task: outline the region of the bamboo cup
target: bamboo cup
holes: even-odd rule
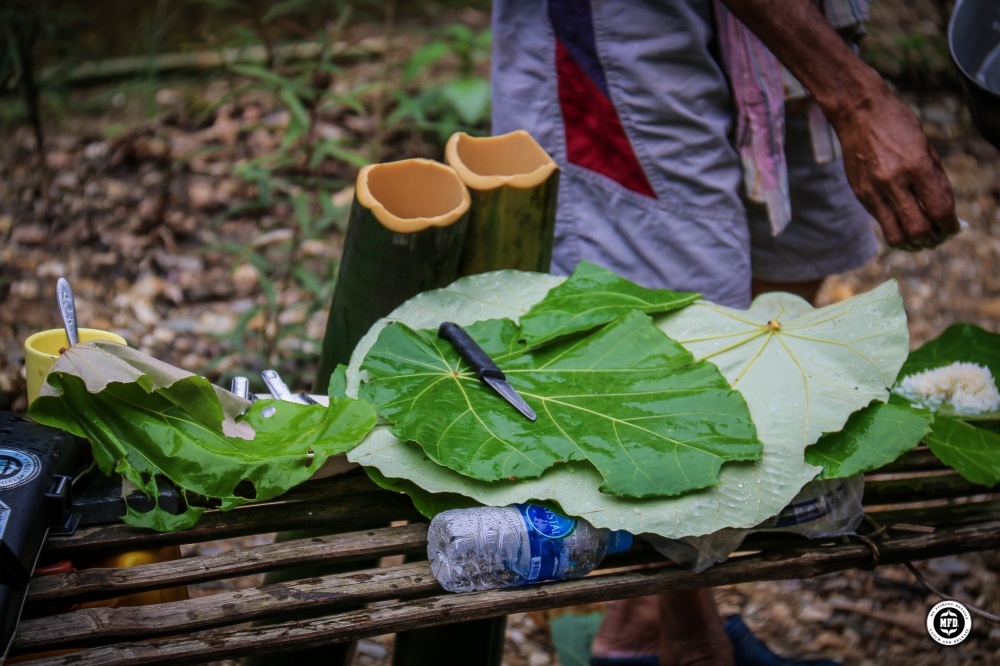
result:
[[[446,286],[458,277],[458,266],[465,234],[470,204],[469,192],[454,170],[446,165],[428,159],[409,159],[363,167],[359,172],[313,389],[317,393],[326,395],[330,376],[337,364],[346,364],[359,340],[375,322],[418,293]]]
[[[452,135],[446,145],[446,162],[453,167],[469,190],[472,202],[459,272],[461,276],[497,270],[508,269],[547,272],[550,266],[553,244],[559,177],[559,167],[527,131],[519,130],[502,135],[491,137],[474,137],[462,132]]]

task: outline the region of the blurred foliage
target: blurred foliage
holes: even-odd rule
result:
[[[959,86],[958,74],[951,60],[947,36],[947,27],[955,1],[951,0],[880,0],[872,4],[868,33],[862,51],[864,59],[897,87],[918,93],[929,92],[936,88]]]
[[[227,263],[244,281],[252,270],[257,292],[251,307],[242,309],[234,329],[219,332],[224,353],[198,372],[224,381],[234,374],[254,375],[266,367],[278,369],[290,385],[307,386],[320,345],[314,321],[325,316],[336,270],[328,255],[314,252],[318,246],[329,247],[347,222],[350,190],[357,168],[369,162],[399,159],[399,145],[428,157],[438,157],[448,136],[459,130],[480,133],[487,131],[490,105],[487,72],[491,32],[462,25],[461,12],[471,6],[488,12],[489,1],[412,3],[374,0],[157,0],[145,4],[119,0],[2,0],[0,7],[0,93],[18,91],[23,114],[3,109],[4,117],[30,122],[37,136],[41,191],[46,191],[44,127],[70,108],[74,114],[102,111],[105,137],[129,135],[128,113],[147,123],[166,112],[155,96],[166,86],[184,96],[181,115],[166,122],[207,128],[233,110],[256,105],[262,115],[256,125],[242,126],[240,139],[257,130],[280,137],[270,148],[239,159],[230,144],[209,141],[193,154],[173,155],[172,173],[182,173],[193,158],[236,161],[232,172],[246,194],[216,216],[212,224],[219,231],[231,220],[256,220],[260,239],[248,243],[214,242],[204,249],[208,259]],[[225,51],[264,54],[207,74],[195,57],[186,83],[178,83],[174,55]],[[357,42],[360,36],[382,36],[386,50],[349,62],[337,55],[340,48]],[[89,96],[75,94],[72,108],[62,102],[71,86],[95,86]],[[222,96],[197,91],[222,77],[227,82]],[[308,45],[309,58],[294,52],[293,45]]]
[[[223,356],[214,362],[253,375],[265,367],[277,368],[291,385],[307,386],[321,342],[306,324],[327,311],[336,266],[319,267],[303,248],[313,242],[326,242],[343,230],[350,203],[334,204],[357,168],[382,157],[387,137],[414,133],[432,146],[441,146],[454,130],[482,131],[489,117],[489,85],[480,72],[489,55],[489,31],[478,33],[463,25],[449,25],[437,37],[403,58],[390,46],[383,55],[379,75],[369,80],[353,80],[347,67],[334,57],[334,47],[343,41],[354,21],[370,21],[373,4],[383,8],[381,34],[391,39],[395,28],[395,3],[376,3],[353,0],[283,0],[255,14],[255,8],[228,0],[191,0],[217,7],[220,12],[240,12],[239,26],[220,47],[263,46],[268,54],[263,63],[232,64],[229,69],[240,83],[204,112],[209,117],[222,107],[246,97],[270,100],[269,116],[278,114],[287,119],[280,144],[273,150],[240,163],[233,172],[256,193],[253,200],[243,202],[220,215],[217,222],[249,214],[283,218],[292,233],[273,243],[213,247],[231,255],[235,266],[252,266],[261,292],[253,307],[243,312],[234,329],[222,335],[234,359]],[[299,60],[282,60],[274,35],[285,31],[320,47],[318,57]],[[349,117],[368,122],[369,133],[331,131]],[[308,8],[310,21],[298,23],[294,17]]]
[[[885,77],[891,80],[898,86],[916,91],[932,89],[936,87],[958,85],[958,76],[951,59],[946,37],[942,34],[927,34],[919,32],[896,34],[891,40],[882,40],[871,44],[864,52],[864,59]]]
[[[401,65],[401,85],[393,88],[394,110],[386,117],[386,123],[395,128],[408,127],[431,134],[434,140],[442,144],[456,131],[474,131],[485,126],[490,116],[490,94],[489,81],[477,73],[488,60],[492,35],[490,30],[476,32],[466,26],[455,24],[446,27],[439,38],[430,41],[416,51]],[[452,79],[435,76],[436,66],[448,58],[455,59],[453,70],[458,73]]]

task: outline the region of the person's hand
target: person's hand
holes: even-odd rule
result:
[[[838,123],[837,129],[842,145],[847,177],[858,199],[874,215],[881,227],[886,241],[890,246],[913,251],[936,246],[960,230],[953,191],[936,152],[929,143],[913,113],[887,91],[858,105],[847,120]]]

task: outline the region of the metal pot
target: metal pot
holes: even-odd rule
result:
[[[973,122],[982,135],[996,147],[1000,149],[1000,3],[996,0],[957,0],[949,22],[948,39],[951,55],[960,73],[965,96]]]

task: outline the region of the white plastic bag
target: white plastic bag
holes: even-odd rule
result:
[[[656,535],[640,535],[657,551],[674,561],[700,572],[727,559],[751,532],[790,532],[810,538],[815,538],[853,534],[861,522],[864,512],[862,503],[865,478],[860,474],[849,478],[813,481],[806,485],[786,508],[777,515],[752,529],[724,529],[708,535],[670,539]]]

